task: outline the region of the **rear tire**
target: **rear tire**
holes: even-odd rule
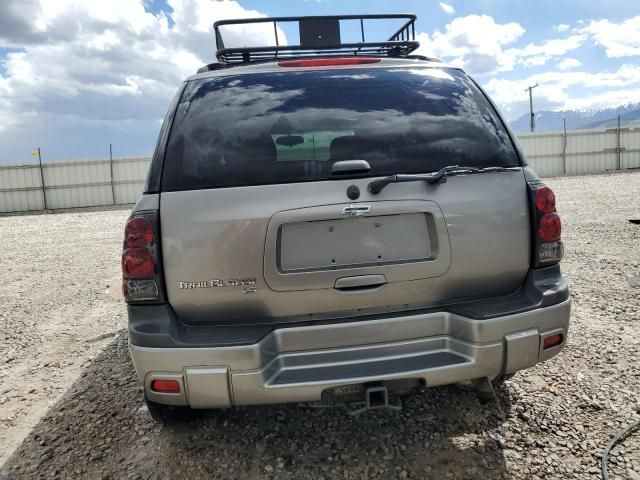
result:
[[[184,417],[191,409],[187,407],[161,404],[151,401],[145,395],[145,402],[149,413],[153,420],[161,424],[166,424],[177,419]]]

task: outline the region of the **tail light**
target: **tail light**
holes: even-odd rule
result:
[[[146,248],[135,247],[125,249],[122,256],[122,269],[124,277],[131,279],[144,279],[153,278],[155,271],[155,262],[151,254]]]
[[[545,213],[555,212],[555,195],[551,189],[545,185],[540,185],[535,191],[535,205],[538,211]]]
[[[153,241],[154,233],[153,226],[149,220],[141,215],[137,217],[132,217],[127,223],[125,229],[125,241],[129,247],[144,247],[150,245]]]
[[[140,303],[158,303],[164,300],[163,280],[160,261],[159,224],[157,211],[141,211],[133,214],[129,219],[125,227],[123,250],[121,262],[123,277],[123,293],[126,301],[131,304]]]
[[[556,211],[556,200],[553,191],[547,186],[542,183],[530,183],[529,188],[533,212],[532,216],[533,226],[533,246],[534,250],[533,259],[533,267],[539,267],[544,266],[559,262],[562,258],[563,254],[563,245],[561,241],[561,221],[559,216]]]
[[[538,235],[541,241],[546,242],[550,242],[560,240],[561,230],[561,224],[560,217],[554,212],[546,213],[540,218],[539,222]]]
[[[295,60],[282,60],[277,64],[281,67],[313,67],[334,66],[357,65],[379,63],[382,59],[374,57],[336,57],[332,58],[299,59]]]

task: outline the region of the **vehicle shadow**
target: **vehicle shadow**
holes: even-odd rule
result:
[[[165,426],[155,423],[148,414],[127,352],[126,333],[121,333],[83,372],[61,401],[52,407],[0,470],[0,478],[219,478],[492,478],[507,478],[502,439],[498,432],[511,406],[509,387],[498,388],[499,402],[481,406],[473,394],[452,387],[427,389],[409,397],[401,413],[374,411],[353,417],[341,409],[325,409],[294,405],[248,407],[219,411],[196,411],[178,416]]]

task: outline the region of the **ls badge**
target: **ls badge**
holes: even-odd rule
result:
[[[240,279],[233,279],[225,280],[215,279],[191,282],[187,281],[178,281],[178,287],[182,289],[217,288],[226,287],[242,287],[242,292],[245,294],[249,294],[256,293],[257,290],[255,278],[244,278]]]

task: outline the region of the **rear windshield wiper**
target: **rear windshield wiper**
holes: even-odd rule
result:
[[[468,166],[451,165],[446,166],[435,172],[423,174],[397,174],[376,180],[372,181],[368,186],[369,193],[376,194],[381,192],[383,188],[392,183],[399,183],[419,181],[425,181],[431,184],[445,183],[448,176],[475,174],[493,172],[501,172],[518,171],[519,167],[490,167],[480,168]]]

